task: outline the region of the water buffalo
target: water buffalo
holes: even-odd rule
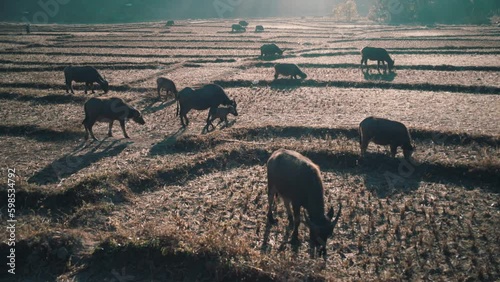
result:
[[[109,85],[107,81],[103,78],[95,68],[90,66],[69,66],[64,69],[65,80],[66,84],[66,92],[68,93],[70,89],[72,94],[75,94],[72,86],[72,81],[79,82],[85,82],[85,94],[87,94],[88,88],[89,86],[94,94],[95,92],[93,88],[93,83],[96,82],[100,85],[105,94],[109,89]]]
[[[233,24],[232,27],[232,32],[245,32],[246,30],[247,29],[239,24]]]
[[[367,61],[370,60],[376,60],[377,62],[377,69],[380,73],[380,62],[382,62],[385,69],[385,61],[386,63],[387,61],[388,65],[389,72],[392,72],[393,66],[395,61],[391,59],[391,58],[386,50],[382,48],[366,47],[361,50],[362,57],[361,62],[361,70],[363,67],[363,62],[367,68]]]
[[[173,26],[174,25],[174,21],[172,20],[171,20],[167,21],[168,22],[164,25],[167,26]]]
[[[333,219],[334,213],[333,207],[330,208],[328,213],[325,217],[324,190],[319,167],[306,157],[297,152],[283,149],[279,149],[272,154],[267,163],[268,191],[268,210],[267,217],[270,224],[276,223],[272,211],[275,198],[278,194],[283,199],[287,212],[290,225],[293,224],[292,243],[298,244],[298,229],[300,222],[300,208],[304,207],[308,215],[307,221],[310,231],[310,242],[313,253],[315,249],[326,256],[326,246],[327,238],[333,236],[333,230],[339,220],[342,206],[340,205],[335,219]],[[292,211],[290,204],[292,205],[293,211],[293,216]]]
[[[238,116],[238,112],[234,106],[231,105],[227,107],[218,107],[217,109],[212,115],[209,121],[206,126],[207,130],[209,125],[213,128],[215,128],[212,122],[216,119],[219,118],[219,122],[217,125],[217,127],[220,123],[225,122],[226,127],[228,124],[227,116],[230,114],[235,115],[233,116]]]
[[[261,25],[257,25],[255,29],[255,32],[263,32],[264,31],[264,27]]]
[[[298,66],[296,64],[284,63],[279,63],[275,65],[275,76],[274,74],[275,79],[277,79],[279,75],[288,76],[289,76],[294,79],[297,79],[297,76],[301,77],[301,79],[303,79],[307,78],[307,74],[306,74],[300,70]]]
[[[178,92],[176,88],[175,83],[171,80],[163,77],[159,77],[157,80],[157,87],[158,97],[160,97],[161,91],[162,89],[166,91],[167,95],[170,93],[174,94],[175,99],[177,100],[177,96]]]
[[[128,105],[120,98],[90,98],[84,105],[85,118],[82,123],[85,127],[86,133],[85,139],[89,139],[89,134],[95,140],[97,140],[93,133],[92,128],[95,122],[108,122],[109,124],[108,136],[112,137],[112,125],[115,120],[119,121],[125,138],[129,138],[129,137],[125,129],[125,123],[126,119],[130,119],[139,124],[144,125],[145,122],[140,112],[134,108]]]
[[[381,145],[390,145],[390,147],[392,158],[396,155],[398,146],[402,147],[405,159],[409,160],[414,150],[414,147],[411,143],[411,137],[407,128],[405,125],[399,122],[377,117],[367,117],[359,125],[359,129],[361,156],[363,157],[366,152],[369,142],[372,141],[376,144]]]
[[[276,54],[281,55],[283,54],[284,50],[280,49],[276,44],[265,44],[260,47],[261,52],[261,56],[271,56]]]
[[[203,110],[210,109],[206,122],[208,124],[211,116],[215,113],[219,105],[232,105],[236,112],[237,104],[234,100],[229,99],[223,88],[215,84],[208,84],[199,89],[185,88],[178,93],[178,100],[180,107],[180,113],[179,113],[182,126],[184,127],[188,125],[189,121],[186,114],[192,109],[199,110]]]

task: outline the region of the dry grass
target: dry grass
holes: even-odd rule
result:
[[[324,19],[295,19],[294,24],[280,18],[255,21],[267,28],[265,33],[231,34],[226,21],[180,21],[167,30],[162,23],[87,26],[41,25],[29,36],[21,36],[16,25],[0,25],[0,68],[4,71],[0,81],[0,141],[0,161],[8,167],[17,168],[17,247],[19,280],[74,280],[107,281],[124,277],[138,281],[241,281],[333,281],[382,281],[406,280],[495,281],[500,277],[499,263],[500,175],[500,101],[494,90],[499,88],[498,33],[489,27],[388,27],[364,25],[334,25]],[[341,219],[329,243],[327,260],[310,258],[308,250],[308,230],[303,224],[298,232],[303,243],[297,249],[288,244],[290,234],[282,201],[277,204],[277,226],[266,225],[266,161],[273,151],[282,147],[300,151],[321,166],[327,205],[344,204]],[[87,97],[102,96],[100,91],[84,96],[82,84],[75,86],[76,95],[65,95],[62,68],[68,64],[93,64],[110,80],[112,91],[104,96],[119,96],[144,112],[146,125],[126,124],[131,140],[124,140],[116,123],[113,138],[106,138],[107,125],[97,124],[94,131],[100,142],[83,143],[82,107]],[[202,134],[206,112],[189,112],[190,126],[181,131],[172,97],[156,100],[155,81],[159,75],[174,80],[179,90],[216,81],[224,85],[229,96],[236,98],[240,117],[230,117],[231,126]],[[414,165],[406,166],[400,153],[396,159],[389,158],[388,147],[370,145],[366,159],[360,161],[356,125],[370,114],[403,121],[411,130],[417,148]],[[366,45],[386,47],[395,54],[397,75],[388,80],[383,77],[366,77],[357,69],[359,49]],[[284,61],[301,64],[309,76],[302,86],[282,80],[274,83],[272,64]],[[288,49],[285,57],[268,61],[259,59],[259,45],[272,41]],[[0,253],[7,253],[7,244],[0,244]]]

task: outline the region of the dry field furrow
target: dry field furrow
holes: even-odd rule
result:
[[[367,81],[380,82],[388,81],[394,83],[401,83],[408,84],[408,89],[411,89],[413,84],[451,85],[478,86],[489,86],[500,87],[500,72],[462,71],[458,72],[436,71],[408,70],[398,70],[394,75],[388,74],[384,75],[382,66],[380,75],[377,71],[375,65],[369,65],[369,71],[361,71],[359,67],[350,69],[346,68],[310,68],[304,67],[300,69],[307,74],[307,79],[333,81],[346,81],[363,82]],[[250,68],[241,73],[227,78],[229,80],[248,80],[252,81],[269,80],[273,80],[275,72],[273,67],[265,68]],[[289,77],[279,75],[279,78],[288,79]]]
[[[398,65],[432,65],[437,66],[442,65],[465,66],[499,66],[498,55],[451,55],[439,54],[433,55],[427,54],[423,55],[419,54],[410,54],[408,55],[393,55],[392,57],[395,61],[395,68],[397,72]],[[305,64],[307,63],[312,64],[334,64],[359,63],[361,59],[361,55],[340,55],[338,56],[301,57],[292,57],[276,60],[276,62],[281,62]],[[374,65],[374,61],[368,61],[369,65]]]
[[[125,48],[126,49],[118,48],[114,48],[82,47],[77,49],[60,47],[52,47],[48,48],[32,48],[21,51],[28,54],[32,53],[37,54],[57,54],[61,56],[70,56],[75,53],[79,56],[90,55],[88,56],[97,55],[121,55],[125,56],[129,55],[152,56],[156,56],[161,57],[170,56],[174,57],[179,56],[191,57],[210,56],[215,57],[219,56],[224,57],[231,56],[242,57],[257,54],[256,50],[250,49],[236,50],[238,49],[218,50],[200,50],[178,49],[173,50],[171,49],[163,49],[159,48],[157,49]]]

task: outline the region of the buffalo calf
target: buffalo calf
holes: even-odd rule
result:
[[[228,124],[227,116],[230,114],[235,115],[233,116],[238,116],[238,112],[234,106],[231,105],[227,107],[218,107],[216,111],[212,113],[208,123],[206,127],[210,126],[213,128],[215,128],[212,122],[216,119],[219,118],[219,122],[217,126],[223,122],[225,122],[226,127]]]
[[[178,91],[177,91],[175,83],[171,80],[163,77],[159,77],[157,80],[157,88],[158,96],[160,99],[161,90],[165,90],[167,95],[170,93],[174,94],[175,99],[177,100],[177,97]]]
[[[220,105],[233,106],[236,112],[237,105],[235,100],[230,100],[223,88],[215,84],[208,84],[199,89],[194,89],[187,87],[182,90],[178,93],[178,100],[180,108],[180,112],[179,113],[182,126],[184,127],[188,125],[189,121],[186,114],[192,109],[199,110],[203,110],[210,109],[206,122],[208,125],[210,120],[210,119]]]

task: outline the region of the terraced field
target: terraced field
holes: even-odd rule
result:
[[[500,148],[500,28],[483,26],[386,26],[370,24],[338,25],[325,18],[251,20],[249,30],[259,23],[267,28],[264,33],[230,33],[231,21],[180,21],[168,29],[161,23],[110,25],[59,25],[33,26],[31,35],[21,35],[22,25],[0,24],[0,152],[3,182],[7,184],[8,168],[16,169],[16,277],[2,269],[0,279],[7,281],[81,281],[399,281],[403,280],[492,281],[500,280]],[[306,225],[298,230],[303,244],[293,248],[282,200],[277,204],[277,226],[266,224],[267,194],[266,162],[272,152],[282,147],[302,152],[321,167],[327,206],[343,205],[342,216],[329,242],[327,259],[310,257]],[[230,117],[230,125],[207,133],[203,129],[207,112],[189,112],[190,125],[184,130],[175,116],[176,104],[172,97],[157,98],[155,79],[161,75],[172,79],[179,89],[217,82],[238,102],[239,117]],[[417,148],[412,164],[403,160],[401,151],[394,160],[385,147],[371,144],[366,158],[360,161],[357,125],[370,114],[397,120],[408,125]],[[116,124],[113,138],[105,138],[108,126],[99,123],[93,128],[99,142],[84,142],[83,105],[89,97],[120,97],[143,112],[146,122],[143,127],[130,121],[126,126],[131,139],[124,139]],[[109,80],[111,92],[84,95],[82,84],[75,85],[75,95],[65,93],[63,69],[69,64],[94,66]],[[366,45],[387,48],[397,63],[395,74],[377,73],[374,62],[369,73],[359,70],[359,50]],[[308,76],[305,81],[274,80],[273,65],[278,62],[296,62]],[[260,59],[260,45],[273,42],[287,49],[282,57]],[[7,223],[7,190],[1,187],[2,230]],[[7,232],[0,247],[4,259],[9,253]]]

